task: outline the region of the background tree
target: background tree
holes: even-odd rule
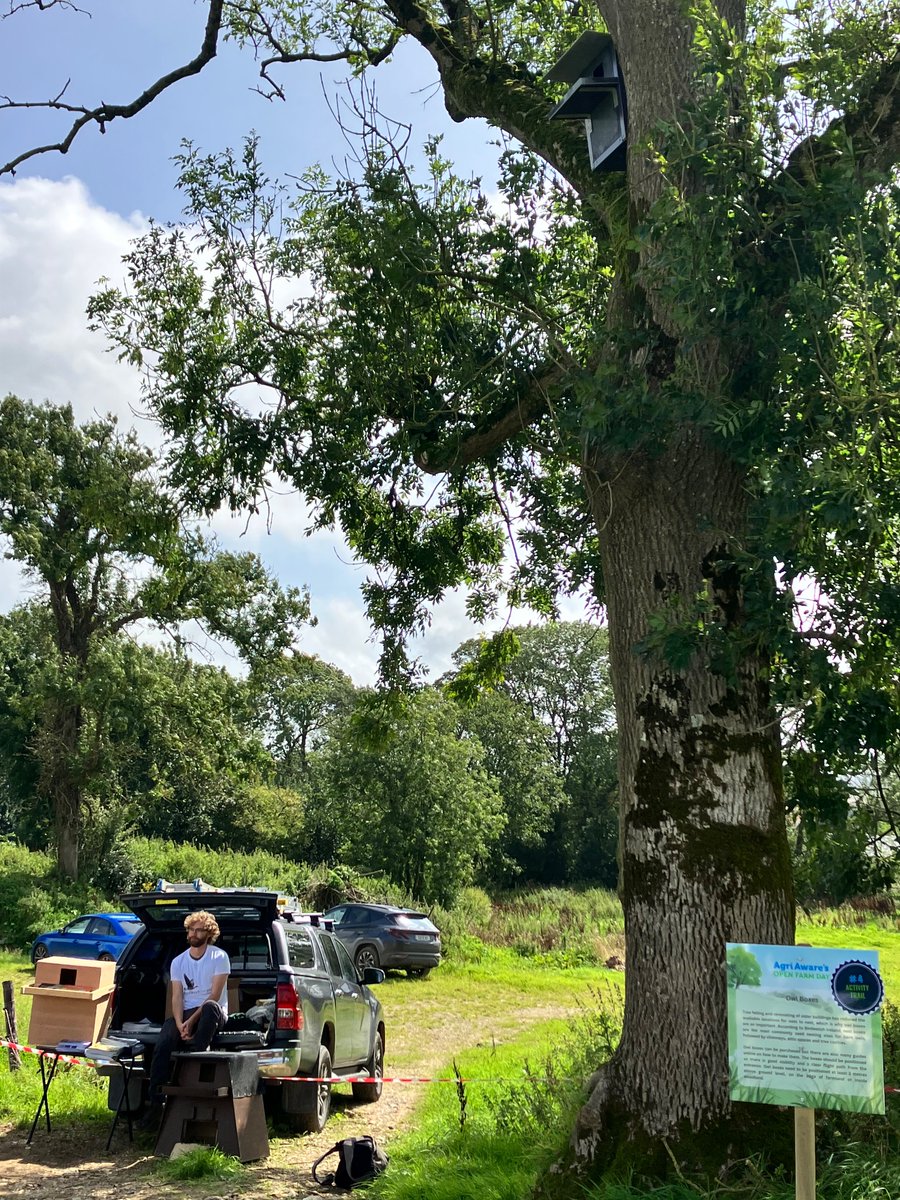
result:
[[[850,762],[824,758],[821,747],[815,749],[795,748],[787,758],[786,785],[789,812],[793,823],[792,845],[795,883],[799,902],[804,905],[822,902],[839,905],[850,899],[871,897],[892,887],[898,868],[900,814],[898,778],[891,759],[877,752],[854,756]]]
[[[138,444],[133,434],[120,435],[112,419],[77,426],[70,407],[36,406],[8,396],[0,405],[0,533],[8,544],[8,553],[45,592],[54,649],[31,682],[41,710],[31,749],[38,767],[38,788],[52,807],[59,866],[64,875],[77,879],[84,797],[101,771],[107,728],[114,712],[129,703],[123,681],[119,634],[141,622],[177,632],[180,623],[198,619],[213,634],[227,636],[248,656],[276,655],[290,645],[309,610],[306,596],[296,591],[283,592],[255,556],[219,553],[196,534],[183,532],[177,504],[152,473],[153,455]]]
[[[812,695],[859,716],[845,732],[873,750],[895,724],[896,535],[897,217],[894,171],[900,148],[897,7],[878,1],[745,4],[744,0],[598,0],[596,11],[614,38],[628,96],[627,171],[591,173],[579,126],[548,125],[548,68],[596,15],[558,0],[492,5],[383,0],[378,6],[210,1],[202,51],[129,104],[78,111],[71,131],[134,114],[184,75],[204,68],[222,31],[261,53],[263,76],[281,96],[281,65],[327,54],[363,67],[384,61],[400,38],[416,41],[431,59],[453,119],[483,118],[510,139],[500,177],[506,211],[452,173],[433,148],[425,178],[415,176],[364,111],[365,153],[356,179],[308,176],[291,212],[269,188],[254,156],[186,157],[183,177],[198,243],[157,230],[132,255],[132,297],[101,296],[93,311],[128,354],[152,353],[151,401],[179,442],[180,479],[208,504],[251,498],[270,469],[314,499],[324,524],[339,519],[355,550],[379,570],[365,591],[371,619],[386,632],[384,673],[404,672],[403,638],[447,587],[468,582],[479,620],[497,589],[505,531],[514,529],[521,552],[508,595],[551,610],[554,592],[588,582],[608,609],[619,734],[622,878],[630,977],[622,1041],[578,1120],[576,1151],[614,1157],[624,1132],[642,1138],[646,1162],[688,1161],[694,1135],[729,1125],[719,1142],[734,1151],[741,1120],[726,1091],[725,973],[714,974],[702,1019],[697,1019],[688,963],[720,960],[724,941],[791,942],[793,910],[774,703]],[[832,604],[798,631],[790,580],[817,577]],[[282,310],[261,281],[309,272],[313,294]],[[262,379],[280,396],[268,413],[247,414],[238,385]],[[190,253],[197,248],[214,270],[198,272]]]
[[[281,786],[288,787],[303,783],[309,769],[308,754],[318,743],[325,727],[332,718],[351,706],[355,690],[350,677],[336,667],[313,656],[296,652],[266,660],[256,665],[250,676],[250,686],[255,716],[276,765],[276,779]]]
[[[542,860],[552,852],[550,841],[556,817],[565,800],[563,783],[548,745],[546,730],[529,711],[500,690],[481,693],[476,703],[460,709],[460,726],[467,737],[477,741],[483,749],[485,769],[497,788],[502,801],[504,820],[502,831],[481,869],[481,879],[490,886],[506,886],[518,882],[543,879]]]
[[[529,879],[554,884],[591,882],[615,888],[618,876],[616,854],[618,827],[615,714],[609,670],[607,631],[587,622],[552,622],[539,626],[513,627],[508,632],[517,645],[504,664],[494,692],[481,697],[465,715],[466,723],[488,749],[490,771],[500,782],[502,794],[510,796],[509,821],[504,837],[509,852]],[[548,808],[549,792],[541,808],[543,829],[539,842],[531,834],[512,844],[521,823],[526,832],[535,819],[528,813],[534,801],[524,779],[504,783],[504,771],[520,772],[525,766],[526,741],[536,755],[535,737],[539,732],[563,794]],[[481,643],[469,640],[453,654],[458,669],[477,664]],[[533,787],[541,782],[536,759],[527,765]],[[505,710],[506,721],[498,721]]]
[[[308,809],[308,822],[320,840],[309,857],[345,861],[364,870],[381,870],[412,895],[429,902],[450,903],[458,890],[472,880],[478,867],[487,860],[503,825],[502,801],[484,766],[484,753],[477,740],[459,735],[459,713],[454,704],[432,689],[425,689],[388,708],[378,723],[378,742],[373,741],[366,708],[334,720],[327,743],[318,753],[314,775],[316,787]]]

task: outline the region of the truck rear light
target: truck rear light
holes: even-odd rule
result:
[[[303,1029],[304,1022],[302,1009],[293,986],[289,984],[278,984],[276,992],[276,1029],[298,1031]]]

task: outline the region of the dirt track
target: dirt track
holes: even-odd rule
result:
[[[56,1121],[49,1136],[43,1126],[37,1130],[31,1147],[23,1145],[27,1131],[0,1126],[0,1196],[25,1197],[32,1200],[161,1200],[184,1197],[211,1200],[298,1200],[319,1194],[310,1174],[311,1163],[339,1138],[370,1132],[389,1150],[392,1138],[408,1126],[425,1085],[386,1084],[381,1101],[374,1105],[357,1105],[339,1094],[334,1097],[333,1116],[323,1134],[274,1138],[269,1159],[249,1166],[240,1180],[199,1184],[166,1181],[155,1172],[150,1141],[128,1143],[126,1134],[117,1131],[110,1154],[103,1151],[108,1130],[80,1125],[74,1117]],[[483,1042],[502,1042],[525,1026],[571,1011],[571,1006],[515,1008],[502,1016],[473,1022],[470,1013],[461,1014],[425,1004],[414,1027],[404,1029],[402,1039],[402,1075],[428,1075],[444,1067],[458,1051]],[[390,1023],[385,1074],[392,1074]]]

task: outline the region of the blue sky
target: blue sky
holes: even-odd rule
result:
[[[298,173],[311,163],[343,158],[346,148],[328,108],[349,78],[343,64],[300,64],[279,68],[275,74],[285,85],[288,102],[268,101],[252,90],[261,82],[251,53],[225,43],[201,74],[174,85],[134,119],[114,121],[103,136],[94,126],[83,130],[66,156],[51,153],[22,166],[17,175],[36,174],[55,180],[74,174],[87,184],[95,202],[125,216],[137,210],[163,221],[177,219],[182,205],[174,189],[176,171],[171,161],[183,138],[210,150],[237,144],[252,129],[262,137],[267,168],[274,174]],[[93,17],[66,10],[24,11],[0,23],[0,91],[15,98],[47,99],[71,80],[64,98],[72,104],[127,103],[160,75],[195,56],[202,40],[206,5],[185,0],[84,0]],[[418,46],[404,43],[392,60],[374,74],[379,100],[387,115],[414,125],[413,144],[420,144],[427,133],[444,133],[448,154],[467,168],[489,176],[495,159],[486,144],[493,135],[483,123],[454,124],[446,114],[429,57]],[[59,140],[67,126],[61,113],[0,113],[0,144],[6,152]]]
[[[340,64],[304,64],[283,68],[288,102],[268,102],[253,91],[259,71],[250,54],[223,45],[217,58],[197,77],[177,84],[134,119],[113,122],[104,136],[87,126],[66,156],[48,153],[21,165],[13,181],[0,180],[0,389],[31,399],[72,403],[79,418],[112,411],[150,444],[159,444],[159,432],[142,418],[137,374],[108,355],[101,337],[88,333],[83,313],[98,278],[122,279],[120,259],[148,219],[178,221],[182,209],[172,159],[184,137],[210,152],[237,143],[253,129],[261,136],[263,161],[272,175],[298,174],[315,162],[341,161],[347,150],[329,109],[347,76]],[[92,16],[62,9],[22,11],[0,22],[0,92],[18,99],[45,100],[71,81],[64,97],[72,104],[127,103],[164,72],[194,56],[202,39],[206,5],[180,0],[84,0]],[[308,584],[319,623],[303,637],[303,648],[339,665],[361,683],[372,681],[377,652],[364,618],[358,590],[366,569],[353,561],[339,534],[303,538],[304,511],[296,496],[276,496],[269,519],[250,523],[221,514],[212,524],[224,545],[256,550],[285,584]],[[375,73],[381,111],[412,125],[414,146],[436,131],[445,134],[444,148],[461,169],[492,181],[494,135],[481,123],[454,124],[447,116],[428,57],[418,47],[409,46]],[[457,593],[436,610],[431,632],[414,651],[439,674],[460,641],[478,631],[466,621],[464,596]],[[0,112],[0,162],[31,146],[60,140],[69,127],[59,114]],[[0,610],[6,610],[26,593],[15,564],[0,561]],[[566,604],[566,616],[584,616],[582,604]]]

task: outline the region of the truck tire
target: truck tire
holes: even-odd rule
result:
[[[330,1083],[317,1083],[316,1088],[316,1104],[311,1112],[290,1113],[292,1126],[299,1131],[318,1133],[324,1129],[330,1112],[332,1087]],[[319,1051],[316,1074],[319,1078],[330,1077],[332,1073],[332,1061],[328,1049],[323,1044]]]
[[[383,1088],[382,1084],[384,1045],[381,1033],[377,1031],[371,1056],[367,1066],[368,1074],[377,1078],[378,1083],[352,1083],[352,1093],[354,1100],[365,1103],[373,1103],[380,1099]]]

